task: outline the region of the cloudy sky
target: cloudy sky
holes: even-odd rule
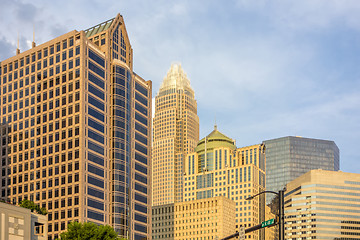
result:
[[[211,0],[186,0],[178,1],[156,0],[128,0],[107,1],[95,0],[57,1],[35,0],[0,0],[0,61],[14,55],[19,34],[21,51],[29,50],[34,25],[37,45],[73,30],[83,30],[114,17],[118,13],[123,14],[134,52],[134,70],[144,78],[153,81],[153,94],[155,95],[163,78],[172,63],[181,63],[190,80],[195,91],[198,104],[198,114],[200,118],[201,138],[211,131],[216,120],[219,130],[236,140],[238,147],[260,143],[264,140],[286,136],[299,136],[331,140],[335,141],[340,150],[342,171],[360,173],[360,152],[357,145],[360,139],[360,0],[304,0],[300,1],[260,0],[217,1]]]

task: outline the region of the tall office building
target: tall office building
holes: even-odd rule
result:
[[[312,170],[287,184],[287,190],[285,193],[285,239],[295,240],[300,239],[360,239],[360,204],[360,174],[348,173],[337,171]]]
[[[69,221],[92,222],[112,225],[120,235],[133,239],[150,239],[151,220],[148,216],[151,208],[150,186],[151,108],[151,81],[145,81],[133,71],[133,53],[122,16],[118,16],[84,31],[72,31],[43,44],[26,51],[1,62],[1,160],[1,197],[10,199],[15,202],[19,202],[23,199],[30,199],[48,209],[49,231],[49,239],[56,238],[60,232],[65,230]]]
[[[152,191],[153,206],[173,203],[182,201],[183,179],[183,172],[184,157],[193,150],[197,143],[199,138],[199,119],[197,115],[197,104],[194,96],[194,92],[190,85],[190,82],[180,65],[173,64],[167,74],[162,83],[159,91],[155,99],[155,115],[153,121],[153,151],[152,172],[153,176]]]
[[[286,184],[305,173],[313,169],[319,169],[335,171],[339,170],[339,149],[333,141],[288,136],[276,139],[268,140],[263,142],[266,147],[266,189],[272,191],[278,191],[284,188]],[[267,199],[267,203],[270,203],[273,198],[273,195],[269,195]]]
[[[224,196],[234,201],[236,205],[236,214],[235,218],[236,224],[236,230],[243,226],[247,228],[258,224],[265,220],[265,195],[262,194],[250,201],[244,200],[249,196],[254,195],[265,190],[265,159],[264,146],[260,144],[239,148],[236,147],[234,141],[217,130],[215,125],[215,129],[207,136],[200,141],[193,152],[187,155],[185,162],[184,189],[184,200],[189,201],[220,196]],[[264,239],[266,233],[262,230],[247,234],[247,239]]]

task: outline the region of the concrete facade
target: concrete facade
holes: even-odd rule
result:
[[[181,240],[188,240],[192,239],[197,240],[220,239],[232,234],[235,233],[235,203],[231,200],[224,196],[190,201],[179,203],[157,206],[153,206],[152,213],[153,234],[152,239]]]
[[[29,239],[34,240],[48,240],[47,230],[48,226],[47,221],[47,217],[43,215],[32,213],[30,209],[23,208],[18,206],[0,202],[0,240],[25,240]]]
[[[347,173],[339,171],[312,170],[307,173],[299,177],[287,184],[287,190],[285,194],[285,239],[297,240],[300,239],[360,239],[360,219],[359,215],[360,211],[360,174],[351,173]]]

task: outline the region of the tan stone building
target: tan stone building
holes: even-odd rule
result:
[[[133,72],[133,54],[122,15],[116,17],[83,31],[72,31],[33,48],[7,59],[0,62],[1,97],[0,105],[1,117],[1,197],[17,202],[27,198],[48,209],[49,239],[57,238],[60,232],[65,230],[69,221],[92,222],[112,225],[120,235],[133,239],[145,239],[150,237],[151,220],[148,216],[151,209],[151,167],[150,163],[151,139],[151,81],[146,81]]]
[[[290,239],[294,240],[303,239],[360,239],[360,174],[351,173],[347,173],[339,171],[312,170],[287,184],[287,190],[285,194],[285,239]]]
[[[155,206],[177,202],[181,202],[183,195],[183,165],[186,154],[192,152],[198,141],[199,137],[199,119],[197,115],[197,104],[194,96],[194,92],[190,85],[190,82],[180,65],[173,64],[167,74],[162,83],[159,91],[155,99],[155,115],[153,121],[153,140],[152,173],[153,177],[152,190],[152,204]]]
[[[220,196],[224,196],[232,200],[236,203],[236,230],[243,226],[247,228],[258,224],[265,220],[265,195],[263,194],[250,201],[244,200],[249,196],[254,195],[265,190],[265,161],[264,146],[260,144],[241,148],[236,147],[234,141],[217,130],[215,125],[215,129],[206,137],[200,140],[193,153],[188,154],[185,161],[184,180],[184,201],[190,201]],[[256,231],[247,235],[247,239],[264,239],[264,231]]]
[[[262,231],[264,231],[265,235],[265,239],[268,240],[272,240],[276,239],[277,236],[274,235],[277,233],[276,228],[278,226],[271,226],[273,227],[268,227],[264,229],[259,230]],[[269,206],[265,206],[265,220],[273,219],[277,219],[277,215],[276,215],[271,212],[271,208]]]
[[[47,221],[47,217],[43,215],[33,213],[30,209],[28,209],[6,203],[0,202],[0,240],[29,240],[27,239],[36,240],[48,240],[47,230],[48,226]]]
[[[152,231],[152,239],[183,240],[196,240],[219,239],[235,233],[235,205],[234,201],[222,196],[211,198],[198,200],[188,201],[180,203],[170,204],[158,206],[154,206],[152,210],[152,222],[153,226]]]

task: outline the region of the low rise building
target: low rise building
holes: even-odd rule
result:
[[[360,174],[351,173],[347,173],[339,171],[312,170],[287,184],[287,190],[285,194],[285,239],[289,239],[293,240],[304,239],[360,239]]]
[[[193,239],[203,240],[214,239],[220,239],[232,234],[235,233],[235,202],[223,196],[219,196],[219,197],[183,202],[158,206],[154,206],[152,210],[152,239],[180,240]]]
[[[0,202],[0,240],[47,240],[48,236],[47,232],[48,228],[47,217],[43,215],[33,213],[30,209],[28,209],[10,204]]]

